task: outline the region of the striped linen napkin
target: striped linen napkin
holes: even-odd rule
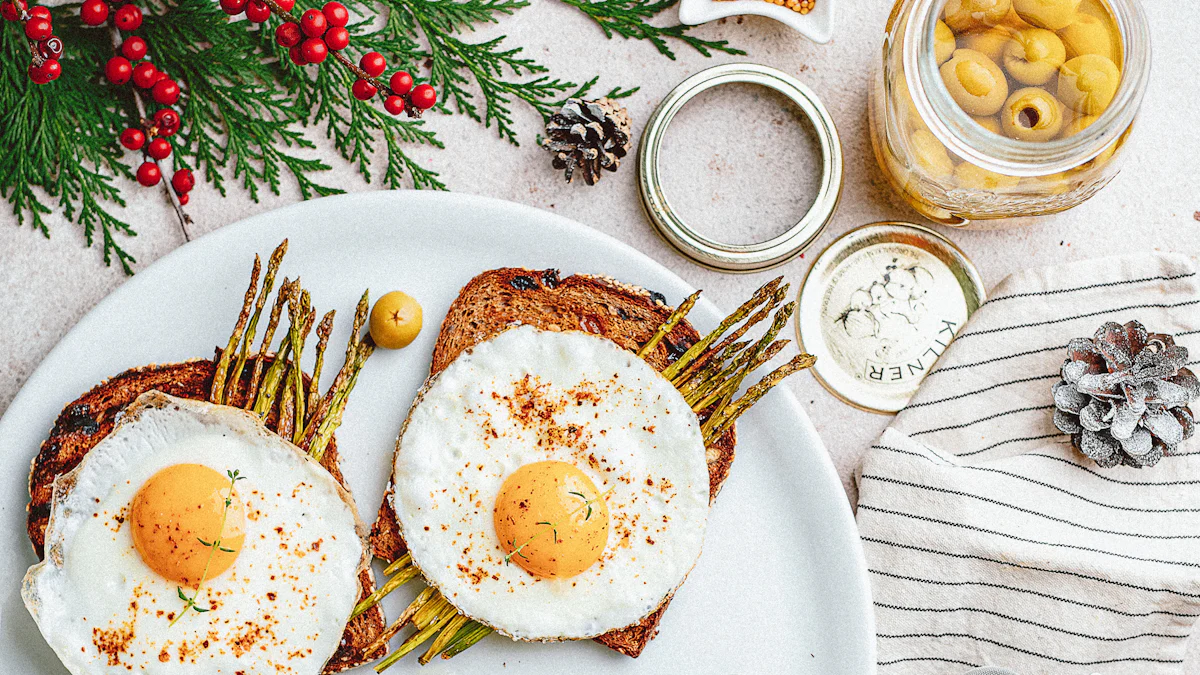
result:
[[[1200,294],[1195,259],[1179,255],[1151,254],[1104,259],[1019,273],[1003,281],[960,333],[912,400],[868,452],[856,476],[859,489],[857,520],[864,543],[876,608],[880,675],[960,675],[972,667],[995,665],[1026,675],[1181,673],[1188,634],[1200,613],[1200,446],[1195,437],[1152,468],[1100,468],[1072,448],[1052,424],[1053,392],[1070,338],[1092,335],[1103,322],[1139,320],[1154,332],[1172,333],[1190,351],[1190,367],[1200,358]]]

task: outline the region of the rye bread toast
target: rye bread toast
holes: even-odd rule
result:
[[[95,387],[65,407],[32,464],[27,527],[29,537],[39,558],[44,557],[44,539],[55,477],[74,468],[91,449],[112,430],[118,414],[143,393],[155,390],[177,397],[198,400],[207,400],[216,366],[215,359],[149,366],[128,370]],[[382,608],[378,605],[348,623],[338,648],[325,667],[324,673],[337,673],[379,658],[383,651],[366,654],[365,649],[382,633],[385,623]],[[322,466],[345,488],[345,482],[339,466],[336,442],[332,439],[321,460]],[[360,573],[361,600],[375,590],[375,581],[370,569]],[[247,388],[254,359],[250,358],[241,391]],[[229,403],[239,406],[244,403],[244,396]],[[267,427],[274,428],[276,419],[267,419]]]
[[[537,271],[519,268],[502,268],[481,273],[465,285],[444,318],[431,360],[431,375],[440,372],[464,350],[492,338],[515,324],[531,325],[546,330],[579,330],[606,337],[627,350],[636,351],[673,312],[663,295],[599,276],[575,275],[560,279],[556,269]],[[669,596],[655,611],[636,624],[601,635],[596,641],[635,659],[655,635],[662,616],[671,600]],[[406,551],[391,503],[389,487],[370,537],[376,555],[391,562]],[[685,319],[645,359],[658,370],[666,368],[702,337]],[[710,480],[710,498],[714,500],[729,472],[734,455],[735,431],[733,427],[706,451]]]

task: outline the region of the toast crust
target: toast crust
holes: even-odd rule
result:
[[[578,330],[606,337],[625,349],[635,352],[674,311],[662,295],[604,277],[579,274],[560,279],[557,269],[535,270],[520,268],[500,268],[477,275],[463,287],[442,323],[431,361],[431,377],[441,371],[465,350],[490,339],[514,325],[523,324],[551,331]],[[657,633],[658,625],[672,597],[668,596],[656,610],[636,624],[604,634],[594,640],[620,653],[636,658]],[[392,488],[389,484],[369,539],[377,556],[390,562],[403,555],[407,549],[399,530],[392,502]],[[644,359],[660,372],[702,337],[685,319]],[[736,433],[733,428],[705,451],[710,479],[710,501],[715,498],[728,475],[734,456]]]
[[[128,370],[98,385],[65,407],[59,415],[49,436],[43,443],[31,466],[27,532],[39,559],[44,558],[44,536],[50,513],[55,478],[74,469],[91,449],[112,431],[117,418],[126,407],[144,393],[154,390],[176,397],[197,400],[207,400],[216,366],[215,360],[193,360],[179,363],[147,366]],[[382,608],[377,605],[348,624],[338,648],[325,666],[324,673],[337,673],[382,657],[383,649],[369,654],[364,651],[383,631],[385,624]],[[342,487],[347,488],[339,464],[336,441],[332,439],[320,463]],[[374,576],[369,568],[360,571],[360,601],[376,589]],[[250,368],[246,368],[241,390],[248,388]],[[239,407],[244,405],[244,395],[230,402]],[[273,416],[265,422],[273,429],[277,421]],[[264,357],[264,363],[269,364],[271,357]],[[247,364],[253,367],[253,356]]]

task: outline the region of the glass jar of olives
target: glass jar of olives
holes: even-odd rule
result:
[[[875,155],[889,181],[919,212],[936,222],[963,227],[1006,226],[1002,219],[1049,214],[1076,206],[1100,190],[1119,171],[1120,154],[1147,86],[1151,66],[1148,24],[1137,0],[898,0],[887,23],[882,65],[870,93],[870,127]]]

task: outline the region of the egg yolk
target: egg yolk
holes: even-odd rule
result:
[[[243,504],[236,490],[230,492],[230,478],[211,468],[196,464],[179,464],[162,469],[143,484],[132,501],[129,517],[134,544],[143,561],[158,574],[184,586],[197,588],[203,578],[211,579],[220,575],[234,563],[244,542],[245,520]],[[220,546],[214,550],[212,544],[218,541]]]
[[[599,560],[607,544],[609,516],[604,494],[598,491],[591,479],[578,468],[568,463],[556,461],[544,461],[525,465],[514,472],[504,481],[496,500],[494,512],[494,525],[508,562],[514,563],[537,577],[556,578],[572,577],[586,570]]]

